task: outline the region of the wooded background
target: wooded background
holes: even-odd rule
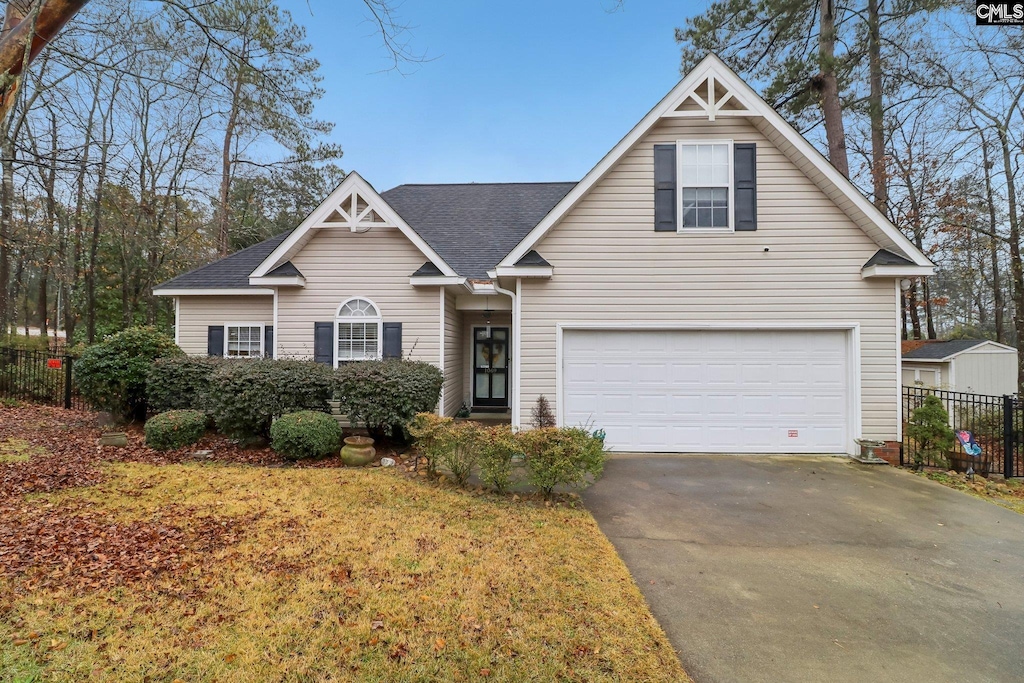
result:
[[[17,325],[66,330],[69,338],[85,342],[135,323],[171,328],[172,303],[151,296],[153,284],[294,226],[342,179],[340,147],[325,142],[333,124],[313,116],[320,91],[320,69],[301,26],[271,0],[219,0],[213,3],[178,0],[91,0],[41,52],[10,97],[10,112],[0,126],[0,331]],[[985,337],[1015,345],[1024,334],[1024,274],[1020,252],[1024,70],[1024,27],[974,25],[974,2],[871,0],[841,6],[830,0],[719,0],[676,30],[684,73],[709,51],[715,51],[817,145],[939,266],[936,277],[914,282],[904,301],[904,333],[908,338]],[[382,0],[363,0],[396,62],[412,59],[391,6]]]

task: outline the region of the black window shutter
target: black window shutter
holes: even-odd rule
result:
[[[333,347],[334,341],[334,336],[333,323],[329,322],[316,322],[314,325],[314,360],[323,364],[333,365],[334,359]]]
[[[220,357],[224,356],[225,329],[224,326],[208,326],[208,355],[213,356]]]
[[[756,189],[756,143],[735,143],[734,148],[734,214],[736,231],[753,231],[757,230]]]
[[[383,322],[383,337],[382,354],[383,358],[401,358],[402,354],[402,323],[398,322]]]
[[[264,341],[263,358],[274,358],[274,328],[271,324],[264,327]]]
[[[676,213],[676,145],[654,145],[655,197],[655,231],[665,231],[676,232],[677,228]]]

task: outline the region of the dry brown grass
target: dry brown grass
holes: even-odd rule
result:
[[[303,681],[687,681],[675,654],[614,549],[585,510],[568,507],[546,508],[486,495],[475,495],[407,479],[388,470],[282,469],[218,465],[152,465],[117,462],[103,467],[107,478],[97,486],[32,497],[31,505],[88,505],[115,523],[169,523],[187,529],[196,521],[213,517],[251,520],[238,542],[182,564],[187,570],[160,573],[150,582],[93,590],[35,587],[24,575],[0,580],[0,680]]]
[[[944,471],[927,471],[919,474],[953,489],[959,490],[994,503],[1024,515],[1024,482],[1017,480],[1001,480],[997,479],[987,480],[980,476],[976,476],[973,480],[960,473],[952,473]]]

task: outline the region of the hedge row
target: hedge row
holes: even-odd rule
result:
[[[236,438],[269,437],[273,421],[286,414],[304,411],[329,412],[329,401],[335,397],[340,401],[340,408],[353,424],[365,427],[378,438],[396,431],[402,433],[416,413],[433,409],[439,398],[443,377],[439,369],[427,363],[398,360],[369,361],[347,364],[337,370],[311,361],[256,359],[241,360],[184,356],[160,359],[152,363],[147,380],[148,408],[154,412],[185,409],[205,411],[223,434]]]

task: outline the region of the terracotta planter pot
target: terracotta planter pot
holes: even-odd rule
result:
[[[376,452],[373,446],[374,441],[371,437],[357,436],[351,436],[344,439],[345,445],[342,447],[340,455],[342,461],[346,466],[357,467],[362,467],[373,461]]]

